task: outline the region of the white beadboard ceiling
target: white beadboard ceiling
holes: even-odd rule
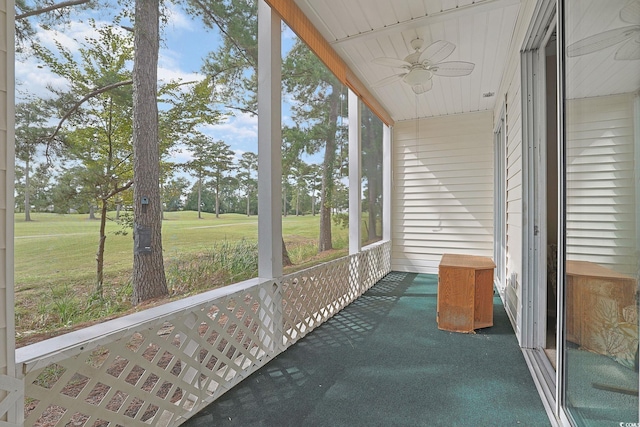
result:
[[[493,109],[497,97],[484,95],[497,92],[507,61],[507,56],[521,4],[519,0],[296,0],[297,4],[337,52],[386,109],[395,121],[399,121],[422,117],[431,117]],[[424,39],[424,47],[438,40],[444,40],[455,44],[456,50],[444,61],[463,61],[475,63],[475,67],[471,75],[460,77],[448,77],[434,76],[432,90],[417,96],[402,80],[383,87],[371,87],[378,81],[395,73],[399,70],[376,64],[371,61],[379,57],[403,58],[413,51],[409,43],[418,36]]]
[[[568,46],[590,37],[595,37],[607,31],[615,31],[623,28],[629,30],[628,36],[617,38],[618,42],[614,44],[603,43],[600,49],[583,55],[569,57],[566,61],[566,71],[567,97],[571,99],[592,97],[634,92],[640,88],[640,61],[615,59],[617,51],[627,44],[635,44],[637,50],[640,43],[640,0],[609,0],[605,1],[597,0],[582,0],[576,4],[570,3],[566,12],[567,20],[566,29]],[[621,14],[624,9],[626,13]]]

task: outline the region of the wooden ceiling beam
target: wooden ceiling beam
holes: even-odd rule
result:
[[[309,47],[338,79],[356,93],[363,102],[388,126],[393,126],[394,121],[390,115],[374,96],[369,92],[367,88],[350,69],[329,43],[306,16],[293,0],[264,0],[273,9],[298,37],[306,43]]]

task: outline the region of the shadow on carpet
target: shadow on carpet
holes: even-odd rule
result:
[[[494,297],[494,326],[471,334],[459,334],[438,330],[436,322],[437,276],[394,272],[389,274],[357,300],[185,423],[185,426],[408,426],[544,426],[550,424],[500,299]]]

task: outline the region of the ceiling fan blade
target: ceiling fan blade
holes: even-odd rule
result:
[[[377,82],[372,85],[373,88],[385,86],[393,83],[402,79],[407,73],[402,73],[394,75],[384,78]]]
[[[640,59],[640,42],[636,39],[631,39],[622,45],[615,54],[614,59],[619,60],[636,60]]]
[[[403,60],[395,58],[387,58],[384,57],[380,58],[376,58],[371,61],[379,65],[387,66],[397,68],[402,68],[410,66],[411,64]]]
[[[419,57],[418,62],[422,62],[427,61],[432,64],[437,63],[442,61],[452,54],[456,47],[454,44],[443,40],[440,40],[435,42],[426,48]]]
[[[436,75],[448,77],[455,77],[464,76],[468,75],[474,70],[475,64],[469,62],[459,61],[450,61],[436,64],[428,68]]]
[[[572,44],[567,47],[567,55],[570,57],[574,57],[592,53],[615,45],[634,36],[635,32],[640,31],[640,25],[634,25],[610,30],[587,37]]]
[[[429,80],[422,84],[418,84],[411,86],[414,93],[417,94],[421,94],[431,90],[432,86],[432,82],[433,81]]]
[[[624,6],[620,12],[620,17],[622,21],[632,24],[640,24],[640,0],[632,0],[625,6]]]

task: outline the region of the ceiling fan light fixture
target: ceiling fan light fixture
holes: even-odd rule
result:
[[[375,58],[371,61],[376,64],[399,69],[391,76],[386,77],[372,85],[375,87],[379,87],[401,81],[410,86],[416,94],[421,94],[431,89],[433,84],[432,76],[453,77],[459,77],[469,75],[474,69],[474,63],[459,61],[441,62],[451,55],[455,48],[455,44],[442,40],[438,40],[423,50],[422,46],[424,40],[417,38],[410,42],[414,52],[403,59],[385,57]]]
[[[431,71],[424,69],[419,68],[415,68],[408,72],[403,78],[404,82],[412,86],[415,85],[422,84],[429,80],[433,75]]]
[[[417,37],[417,38],[412,40],[410,43],[411,47],[415,50],[417,51],[421,49],[423,45],[424,41],[421,37]]]

